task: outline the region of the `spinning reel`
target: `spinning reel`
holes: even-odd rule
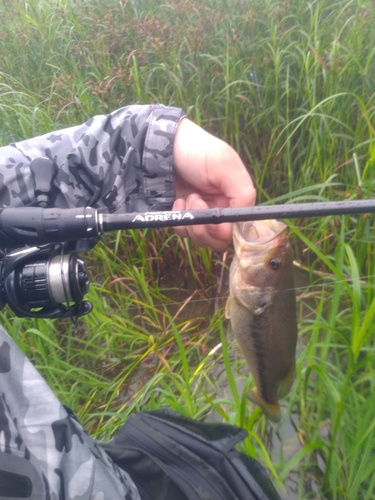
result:
[[[65,210],[33,208],[17,208],[0,211],[0,309],[8,304],[18,317],[52,318],[75,317],[90,313],[93,304],[83,299],[88,290],[89,281],[84,262],[78,257],[78,252],[88,250],[98,242],[98,231],[94,229],[96,211],[90,209]],[[24,246],[25,243],[32,246]]]
[[[82,299],[88,291],[89,281],[84,262],[78,258],[77,252],[65,253],[63,245],[47,245],[39,247],[20,249],[7,253],[4,258],[0,258],[0,308],[4,307],[6,303],[19,317],[39,317],[43,318],[74,317],[89,313],[92,309],[91,303]]]

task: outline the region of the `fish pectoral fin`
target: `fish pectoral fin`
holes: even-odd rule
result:
[[[257,316],[263,313],[268,307],[272,305],[274,298],[274,290],[268,288],[246,287],[235,294],[233,298],[239,305],[247,310],[252,314]]]
[[[296,371],[295,363],[293,363],[293,364],[285,377],[279,383],[277,389],[277,395],[278,399],[281,399],[285,397],[289,392],[293,384],[295,379]]]
[[[257,307],[253,310],[254,315],[259,315],[263,313],[269,304],[268,302],[264,301],[262,302],[260,302]]]
[[[280,407],[278,403],[274,404],[267,403],[262,397],[256,387],[249,392],[248,397],[251,401],[259,406],[262,410],[266,417],[270,420],[274,422],[278,422],[281,416]]]
[[[225,311],[225,315],[226,319],[230,319],[231,315],[230,310],[230,306],[231,300],[229,296],[226,302]]]
[[[239,305],[252,313],[253,313],[251,306],[250,306],[246,296],[242,297],[241,294],[239,294],[235,296],[234,299],[237,303]]]

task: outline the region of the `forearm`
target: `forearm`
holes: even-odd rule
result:
[[[0,208],[34,205],[35,201],[35,183],[29,167],[31,160],[41,157],[49,157],[56,165],[56,175],[53,181],[53,206],[64,208],[71,208],[79,206],[90,206],[112,212],[121,211],[138,211],[167,209],[171,207],[175,198],[175,189],[173,163],[173,144],[177,126],[184,114],[180,109],[158,105],[153,106],[130,106],[117,110],[110,114],[97,116],[82,125],[50,133],[40,137],[16,143],[0,149]]]

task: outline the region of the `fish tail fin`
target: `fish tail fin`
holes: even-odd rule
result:
[[[278,403],[274,404],[268,403],[263,399],[256,387],[255,387],[249,392],[248,396],[251,401],[261,407],[266,417],[270,420],[274,422],[278,422],[281,416],[280,407]]]
[[[294,382],[295,377],[296,373],[296,367],[294,362],[293,364],[285,377],[279,383],[277,389],[277,395],[278,399],[281,399],[285,397],[289,392]]]

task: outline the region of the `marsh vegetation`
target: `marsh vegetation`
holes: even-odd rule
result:
[[[166,230],[131,231],[109,235],[86,256],[92,284],[88,297],[94,304],[94,312],[74,325],[67,321],[26,320],[15,318],[9,310],[2,311],[0,320],[42,372],[60,399],[73,408],[87,430],[101,438],[110,438],[131,412],[168,406],[194,418],[216,418],[247,428],[246,452],[262,461],[285,498],[312,499],[375,499],[375,239],[374,216],[362,215],[288,221],[297,267],[309,278],[298,289],[299,330],[297,379],[289,396],[282,402],[282,424],[271,425],[245,397],[252,383],[223,318],[231,250],[224,254],[198,249]],[[233,145],[248,167],[257,186],[259,203],[371,198],[375,190],[375,5],[373,0],[162,0],[83,0],[4,0],[1,4],[2,29],[0,35],[0,139],[2,144],[82,122],[95,114],[104,113],[126,104],[160,102],[185,108],[190,118]],[[223,349],[211,351],[221,340]]]

